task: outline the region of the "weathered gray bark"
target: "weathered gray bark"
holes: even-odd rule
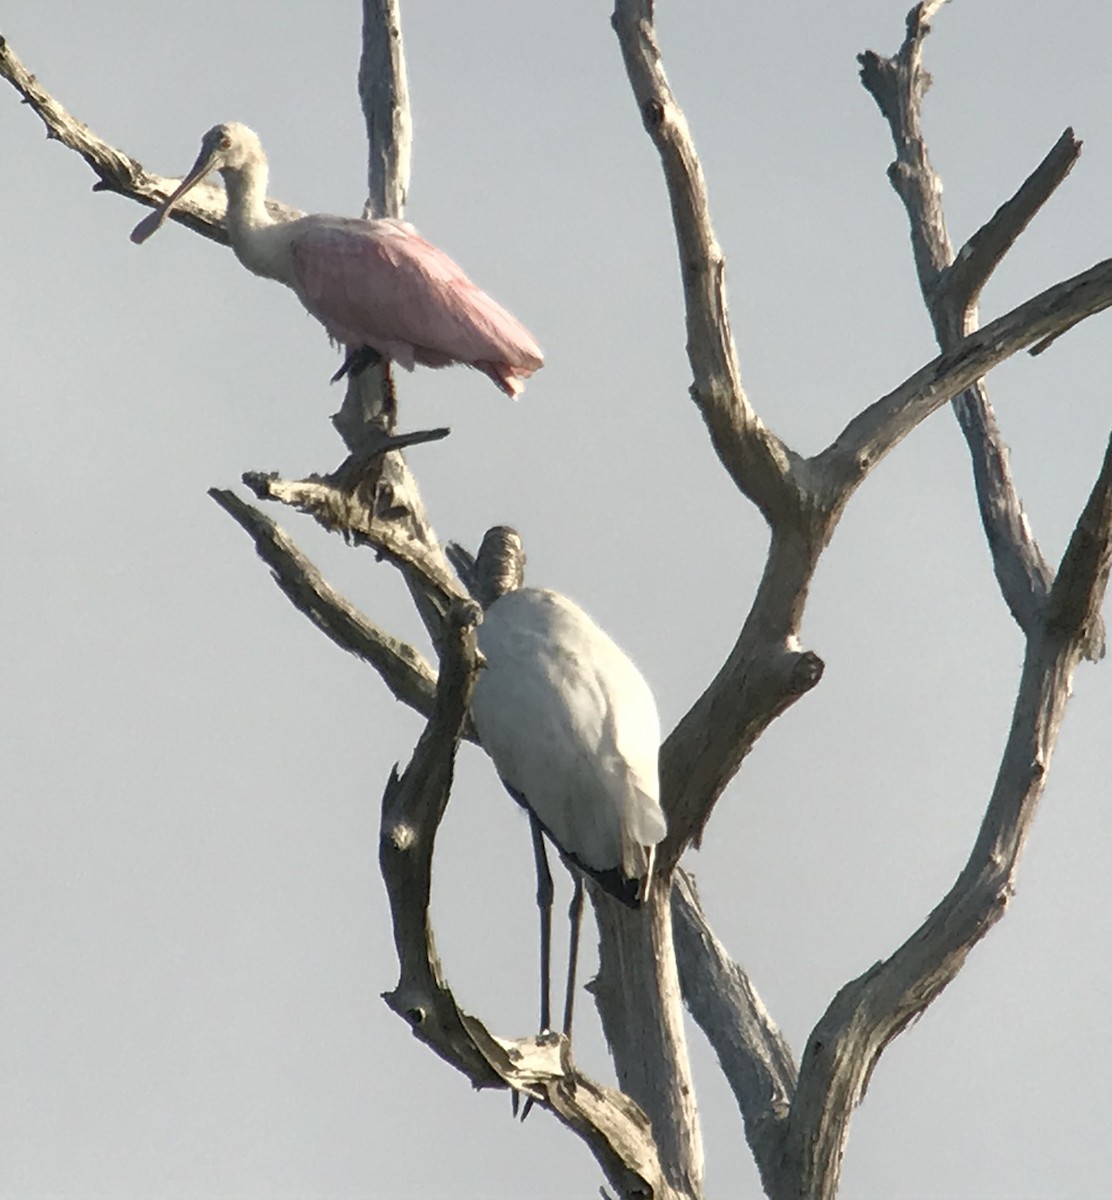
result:
[[[1082,147],[1069,128],[1011,198],[969,238],[955,258],[944,217],[941,182],[931,166],[919,112],[931,78],[922,67],[922,49],[932,15],[941,7],[941,0],[914,7],[908,18],[907,36],[900,52],[888,59],[869,51],[859,56],[862,83],[873,96],[890,127],[897,157],[889,169],[889,179],[907,209],[915,264],[923,295],[941,350],[950,350],[978,326],[978,298],[991,273],[1075,164]],[[953,399],[954,412],[968,444],[981,517],[1001,593],[1019,627],[1026,632],[1037,626],[1054,574],[1043,556],[1015,488],[1003,439],[983,379]],[[1103,655],[1103,624],[1098,623],[1085,654],[1095,660]]]
[[[366,128],[368,152],[368,196],[364,216],[403,217],[409,188],[412,152],[412,124],[398,0],[363,0],[363,32],[358,87]]]
[[[908,150],[892,173],[898,191],[909,176],[930,220],[914,226],[913,241],[925,292],[930,287],[943,355],[855,417],[826,451],[804,461],[759,420],[741,385],[726,304],[724,259],[713,234],[703,179],[683,116],[667,83],[653,27],[652,0],[617,0],[613,21],[642,120],[660,155],[673,213],[685,297],[692,392],[725,470],[770,523],[771,543],[765,573],[737,643],[719,674],[666,741],[661,757],[670,862],[703,829],[717,797],[765,726],[821,675],[821,663],[799,649],[800,622],[814,568],[854,490],[883,456],[944,401],[970,388],[958,407],[970,442],[983,519],[1006,600],[1029,637],[1028,666],[1021,685],[1012,732],[983,832],[957,885],[907,946],[863,981],[845,987],[811,1039],[797,1075],[778,1031],[737,965],[728,963],[707,929],[696,953],[686,936],[703,929],[691,895],[676,897],[685,933],[680,963],[685,995],[734,1089],[765,1188],[774,1197],[834,1196],[850,1117],[881,1050],[954,976],[969,950],[1004,910],[998,900],[1011,885],[1078,658],[1101,645],[1099,608],[1107,579],[1109,528],[1107,461],[1075,538],[1090,548],[1081,570],[1068,552],[1053,586],[1010,481],[1005,455],[978,382],[986,370],[1018,349],[1049,340],[1075,321],[1061,311],[1079,305],[1090,312],[1107,306],[1108,261],[1062,283],[977,332],[974,305],[984,279],[1061,177],[1076,154],[1067,137],[1025,185],[959,255],[945,287],[939,277],[952,259],[921,138],[906,136]],[[922,91],[921,76],[886,108],[899,146]],[[912,11],[903,56],[912,75],[918,72],[918,46],[933,4]],[[1076,620],[1068,627],[1050,615],[1060,588],[1073,596]],[[1023,769],[1024,751],[1037,768]]]
[[[767,1193],[778,1198],[833,1197],[852,1113],[884,1048],[944,988],[1007,905],[1078,661],[1104,647],[1100,614],[1112,553],[1112,446],[1056,574],[1046,563],[1020,504],[981,376],[1020,348],[1043,347],[1086,316],[1112,305],[1112,261],[1101,262],[978,329],[977,300],[985,280],[1078,157],[1079,145],[1068,131],[1011,199],[954,255],[921,131],[922,45],[938,0],[913,8],[902,49],[891,59],[862,55],[862,78],[890,125],[898,157],[889,175],[908,211],[916,269],[942,353],[891,392],[861,409],[828,448],[808,459],[797,454],[762,421],[743,388],[727,305],[724,256],[715,239],[703,176],[686,121],[665,77],[650,0],[617,0],[612,20],[637,106],[660,157],[673,215],[685,301],[692,394],[724,470],[771,527],[768,557],[753,603],[724,665],[661,747],[661,782],[669,833],[660,850],[661,882],[645,912],[633,913],[592,892],[600,934],[600,971],[593,990],[623,1092],[603,1087],[577,1072],[563,1037],[498,1038],[457,1006],[440,968],[427,909],[435,835],[449,797],[456,747],[470,732],[466,706],[477,665],[473,625],[479,615],[433,533],[401,448],[444,433],[396,434],[394,392],[388,369],[377,368],[352,381],[336,424],[351,453],[335,472],[294,482],[251,473],[243,479],[258,498],[290,505],[400,569],[438,649],[439,673],[412,647],[379,628],[330,589],[282,531],[232,492],[213,489],[213,496],[248,533],[287,597],[334,641],[369,662],[394,694],[429,719],[407,769],[387,782],[379,847],[399,958],[399,981],[384,999],[434,1051],[476,1083],[524,1092],[585,1141],[618,1195],[677,1200],[702,1196],[702,1145],[681,1009],[684,1003],[714,1049],[734,1094]],[[913,936],[890,957],[838,991],[798,1063],[747,977],[715,937],[679,857],[703,832],[722,791],[768,724],[821,680],[823,663],[799,641],[813,571],[853,493],[889,450],[951,398],[969,444],[978,501],[1002,594],[1028,643],[1010,734],[980,833],[958,880]],[[411,135],[397,0],[364,0],[364,36],[359,81],[369,145],[367,213],[401,216],[408,188]],[[177,182],[153,175],[74,119],[39,85],[0,38],[0,68],[58,140],[84,156],[105,189],[156,205]],[[192,193],[173,217],[198,233],[225,243],[223,192],[211,186]],[[300,215],[271,200],[278,219]],[[466,579],[469,556],[455,555]]]
[[[398,0],[363,0],[363,33],[358,85],[368,139],[368,193],[363,215],[402,218],[409,187],[412,141],[412,130]],[[373,450],[383,437],[395,434],[397,408],[392,367],[385,361],[348,378],[344,401],[332,422],[353,457]],[[375,503],[390,511],[394,521],[405,525],[410,535],[422,544],[426,553],[440,557],[445,571],[448,567],[421,499],[419,489],[403,454],[399,450],[376,456],[373,480]],[[435,646],[439,641],[438,614],[428,607],[425,597],[411,589],[415,604]]]
[[[775,1184],[783,1157],[788,1117],[799,1071],[786,1040],[764,1006],[743,969],[734,962],[710,928],[698,898],[692,877],[680,867],[675,873],[672,902],[675,948],[684,1002],[692,1016],[708,1038],[733,1091],[744,1122],[746,1136],[767,1191]]]
[[[703,1151],[692,1072],[686,1042],[682,1000],[672,934],[670,880],[662,879],[641,911],[633,911],[593,888],[591,893],[598,922],[600,969],[592,988],[621,1089],[638,1103],[649,1121],[667,1180],[679,1195],[695,1197],[702,1195]]]

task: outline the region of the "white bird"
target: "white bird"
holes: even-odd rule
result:
[[[256,133],[244,125],[233,121],[208,130],[196,161],[177,189],[132,231],[131,241],[141,244],[157,231],[183,196],[213,170],[221,173],[227,190],[227,231],[236,257],[253,273],[285,284],[295,292],[307,310],[322,323],[332,339],[348,348],[347,359],[334,379],[385,356],[411,371],[416,363],[438,368],[462,362],[486,374],[512,399],[522,391],[525,380],[544,364],[542,354],[531,334],[511,314],[469,280],[460,267],[442,251],[420,237],[409,223],[390,219],[365,219],[315,214],[284,222],[276,221],[266,207],[268,164]]]
[[[607,892],[635,908],[648,897],[656,846],[666,834],[666,821],[659,802],[659,719],[651,689],[629,658],[579,606],[555,591],[522,587],[524,560],[520,539],[514,531],[500,526],[487,532],[476,565],[478,598],[486,610],[477,637],[485,661],[474,690],[470,711],[481,743],[509,791],[529,812],[533,829],[541,913],[541,1030],[549,1029],[550,930],[552,891],[541,834],[542,829],[572,869],[575,885],[570,914],[572,924],[563,1032],[570,1035],[579,921],[582,905],[582,871],[598,881]]]

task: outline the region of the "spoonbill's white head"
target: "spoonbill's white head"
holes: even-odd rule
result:
[[[266,159],[258,135],[250,128],[239,122],[230,122],[216,125],[204,135],[198,157],[187,178],[192,177],[201,178],[210,171],[249,169],[252,164],[265,163]]]
[[[256,175],[266,169],[266,158],[257,134],[248,127],[238,122],[229,122],[214,126],[204,135],[197,159],[176,190],[156,209],[139,223],[131,233],[131,240],[137,244],[144,242],[160,228],[176,205],[189,190],[213,171],[219,171],[227,177],[227,173],[241,173],[245,175]]]

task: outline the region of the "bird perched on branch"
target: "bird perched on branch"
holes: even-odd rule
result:
[[[514,530],[499,526],[487,532],[476,563],[476,593],[486,612],[477,637],[485,662],[475,685],[470,711],[480,740],[507,788],[530,814],[538,874],[538,901],[541,911],[541,1027],[550,1028],[549,988],[552,887],[542,833],[552,840],[576,880],[570,914],[572,924],[563,1032],[570,1035],[584,872],[625,905],[640,906],[650,889],[656,844],[666,835],[666,821],[659,803],[659,718],[650,688],[630,659],[582,609],[558,592],[522,587],[524,562],[521,540]]]
[[[139,245],[158,230],[184,195],[213,170],[221,173],[227,189],[227,230],[236,256],[253,273],[283,283],[295,292],[307,310],[323,324],[331,339],[347,348],[347,359],[334,379],[380,358],[390,359],[410,371],[417,364],[438,368],[462,362],[486,374],[507,395],[516,399],[528,377],[543,365],[543,355],[532,335],[506,310],[472,283],[457,264],[405,222],[391,219],[366,219],[315,214],[284,222],[275,220],[265,207],[269,166],[256,133],[234,121],[213,127],[204,137],[198,158],[177,189],[133,229],[131,240]]]

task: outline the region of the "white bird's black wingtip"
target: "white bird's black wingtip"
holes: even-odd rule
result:
[[[617,867],[602,870],[590,867],[582,863],[573,855],[561,851],[562,855],[580,871],[594,880],[610,895],[630,908],[635,910],[640,908],[647,893],[645,881],[639,878],[629,878]]]

